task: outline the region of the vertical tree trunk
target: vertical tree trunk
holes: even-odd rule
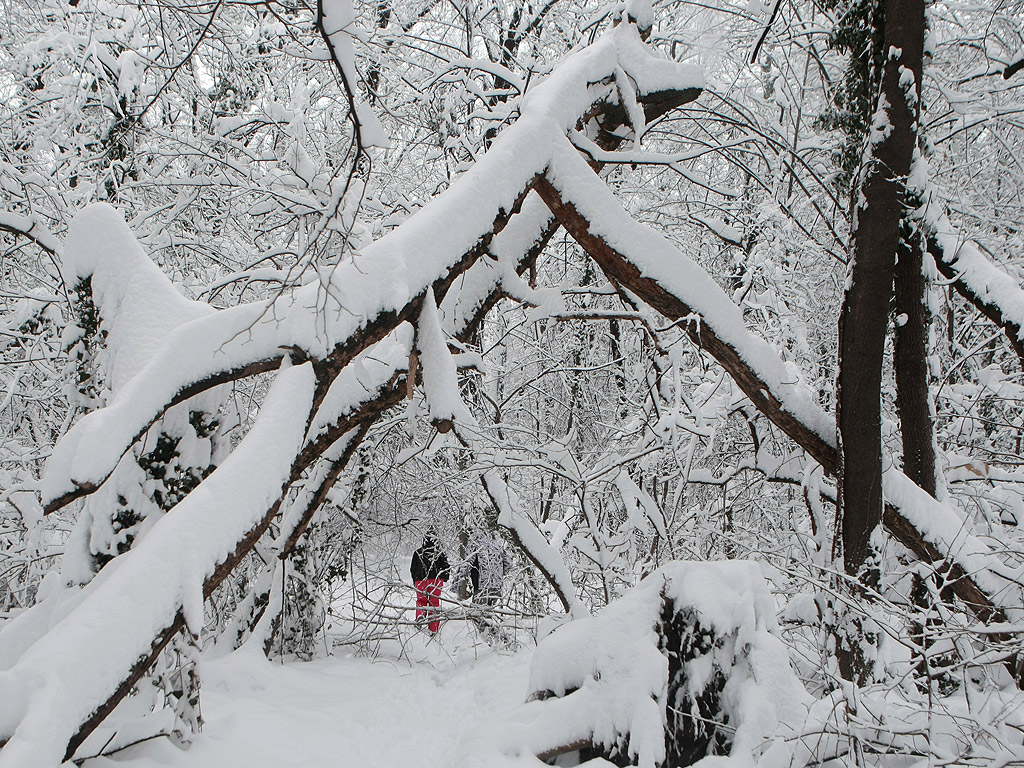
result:
[[[931,405],[928,382],[927,348],[928,312],[925,303],[927,283],[922,270],[926,244],[923,235],[909,218],[905,217],[895,274],[896,321],[893,360],[896,383],[896,400],[901,429],[904,473],[930,495],[935,496],[938,482]],[[931,591],[924,577],[914,573],[910,596],[921,615],[910,623],[909,638],[920,658],[917,668],[919,684],[928,687],[932,678],[928,663],[931,625],[937,622]],[[935,577],[943,598],[948,602],[953,596],[947,586],[943,591],[941,578]],[[951,684],[947,675],[943,675],[939,687]]]
[[[882,521],[881,373],[889,306],[893,291],[894,264],[900,239],[900,224],[907,197],[905,186],[917,140],[917,87],[921,77],[924,24],[924,0],[884,0],[884,60],[880,95],[873,118],[856,203],[851,249],[851,271],[841,313],[837,411],[840,474],[839,509],[842,517],[841,542],[844,571],[868,587],[877,582],[878,574],[869,540]],[[858,628],[848,625],[838,633],[840,672],[848,679],[861,681],[869,671]]]
[[[381,77],[380,59],[372,62],[367,71],[366,81],[368,92],[367,96],[370,104],[376,104]],[[390,21],[392,11],[390,3],[385,0],[380,0],[377,4],[377,30],[382,33],[386,31]],[[385,43],[385,56],[390,52],[393,42],[389,39]]]
[[[902,438],[904,471],[913,481],[932,496],[936,496],[935,452],[932,417],[929,398],[927,356],[927,310],[925,304],[926,283],[922,269],[923,245],[919,233],[908,233],[900,244],[895,272],[895,289],[897,320],[895,332],[893,361],[897,388],[896,399]]]

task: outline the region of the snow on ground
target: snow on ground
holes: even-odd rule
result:
[[[397,646],[382,647],[376,659],[351,655],[355,649],[335,648],[334,656],[306,663],[269,661],[258,651],[245,649],[218,659],[204,660],[202,703],[204,729],[187,751],[180,750],[164,738],[131,747],[112,756],[87,760],[82,768],[348,768],[431,768],[451,765],[461,736],[501,712],[521,704],[525,698],[531,652],[498,653],[482,643],[472,644],[469,631],[449,624],[433,639],[420,630],[407,637],[401,659],[392,652]]]

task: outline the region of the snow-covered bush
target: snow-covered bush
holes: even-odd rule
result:
[[[776,739],[785,738],[789,725],[804,713],[811,699],[790,667],[787,650],[776,634],[775,605],[757,564],[746,560],[714,562],[672,562],[653,572],[628,594],[606,607],[598,616],[577,620],[560,627],[539,644],[531,668],[529,701],[518,710],[463,745],[467,765],[483,758],[481,752],[497,750],[506,755],[532,754],[544,759],[579,750],[581,759],[603,757],[622,765],[686,767],[709,755],[727,758],[726,764],[747,765]]]

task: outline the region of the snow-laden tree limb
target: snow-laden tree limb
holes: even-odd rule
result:
[[[552,145],[582,119],[602,112],[594,106],[613,99],[615,67],[620,67],[634,79],[641,98],[649,97],[652,111],[693,99],[703,85],[700,72],[694,68],[652,57],[633,26],[622,24],[593,44],[566,59],[551,75],[523,97],[520,118],[500,135],[480,161],[403,225],[366,248],[355,260],[341,263],[320,281],[277,296],[271,301],[237,306],[188,323],[172,332],[147,365],[126,384],[109,406],[82,419],[56,446],[43,483],[44,503],[49,512],[98,487],[109,476],[120,457],[168,407],[217,384],[273,369],[286,351],[296,360],[316,360],[321,381],[328,381],[361,351],[387,335],[402,322],[417,318],[426,289],[443,298],[457,277],[487,251],[491,241],[520,206],[536,178],[548,165]]]
[[[939,203],[932,201],[925,205],[921,212],[927,238],[928,248],[941,274],[948,279],[956,291],[982,314],[1003,330],[1013,350],[1024,366],[1024,289],[1016,280],[985,256],[976,243],[964,239],[952,225]]]
[[[0,768],[53,765],[70,758],[83,739],[128,691],[169,640],[183,625],[197,635],[203,623],[203,601],[238,562],[239,542],[255,541],[269,524],[292,477],[292,464],[304,437],[316,384],[311,364],[284,368],[271,388],[256,423],[229,458],[194,491],[162,518],[133,549],[111,562],[83,591],[83,597],[69,614],[0,675],[4,695],[0,710]]]
[[[525,512],[518,496],[501,477],[495,468],[482,471],[481,481],[487,494],[498,513],[498,523],[507,530],[518,547],[539,570],[553,588],[566,613],[575,618],[589,615],[589,611],[577,595],[567,568],[559,552],[552,546]],[[472,446],[472,441],[466,442]]]
[[[549,172],[535,187],[562,224],[616,284],[624,287],[668,318],[681,322],[693,342],[716,358],[756,407],[828,471],[835,475],[838,466],[833,419],[821,409],[771,345],[746,328],[739,309],[705,271],[676,249],[665,237],[632,219],[566,138],[555,153]],[[883,477],[886,496],[883,523],[896,539],[924,561],[941,564],[956,593],[973,612],[985,621],[1004,621],[1007,610],[1021,608],[1021,574],[1007,567],[983,541],[968,532],[965,520],[950,505],[908,488],[913,483],[893,467]]]
[[[67,243],[61,252],[60,267],[63,280],[70,289],[83,288],[96,310],[104,340],[100,354],[104,387],[115,391],[141,369],[166,335],[182,324],[216,312],[210,305],[187,299],[145,252],[119,213],[107,203],[92,207],[91,217],[75,219],[70,229]],[[60,576],[53,574],[50,594],[24,611],[0,633],[0,669],[9,668],[31,644],[44,635],[81,600],[79,585],[92,577],[92,567],[66,553]],[[218,410],[218,398],[214,390],[186,406],[212,414]],[[89,503],[105,504],[109,499],[97,500],[95,496]],[[59,577],[65,582],[55,589],[53,584]],[[82,514],[91,514],[88,506]]]
[[[834,421],[815,404],[813,393],[796,380],[795,372],[781,360],[775,348],[746,329],[741,312],[704,269],[676,249],[664,236],[632,219],[607,187],[567,141],[561,141],[548,174],[537,185],[538,192],[573,237],[594,258],[614,283],[624,286],[663,315],[680,323],[694,341],[721,361],[753,403],[820,462],[834,450]]]
[[[284,481],[259,510],[247,505],[258,524],[234,537],[227,556],[181,608],[151,625],[132,625],[131,640],[142,648],[100,665],[96,680],[83,681],[80,706],[59,719],[59,732],[45,737],[55,756],[68,743],[68,755],[129,690],[172,636],[201,610],[202,599],[254,545],[278,510],[288,484],[352,429],[363,429],[391,403],[402,369],[389,361],[367,377],[369,355],[358,365],[358,358],[419,312],[427,289],[442,298],[455,280],[487,251],[502,252],[520,266],[535,258],[555,227],[537,204],[509,243],[495,245],[494,239],[519,207],[535,178],[547,165],[552,142],[586,117],[610,133],[615,125],[612,78],[617,65],[634,79],[648,115],[655,116],[696,96],[701,86],[698,71],[650,57],[629,25],[622,25],[596,45],[577,53],[526,97],[522,118],[496,141],[483,160],[413,219],[320,282],[263,302],[203,315],[170,329],[152,357],[126,378],[110,406],[83,420],[64,440],[53,463],[47,497],[53,507],[98,488],[124,452],[169,407],[219,383],[273,368],[286,352],[300,361],[313,359],[308,398],[290,398],[310,407],[289,427],[300,431],[294,446],[278,433],[265,457],[292,452]],[[12,737],[0,757],[5,765],[17,760],[45,727],[35,698],[13,697],[5,705],[2,738]],[[257,432],[256,428],[230,459],[142,540],[180,526],[181,512],[207,506],[225,475],[241,474]],[[124,228],[104,226],[110,209],[88,209],[82,217],[90,236],[80,245],[96,256],[114,247],[123,247]],[[167,537],[158,535],[154,544],[113,562],[90,590],[89,606],[118,597],[118,590],[101,590],[112,575],[133,568]],[[25,680],[37,672],[40,650],[61,645],[60,632],[46,633],[6,674],[28,696]],[[503,272],[497,270],[490,287],[462,306],[463,331],[476,324],[500,294]],[[295,520],[294,531],[301,531],[315,505],[309,504]],[[86,615],[81,607],[58,625],[67,629]],[[66,665],[91,666],[68,648]],[[271,398],[257,424],[266,423],[275,409]],[[535,529],[537,540],[526,547],[535,550],[549,545]],[[274,475],[258,470],[260,489]],[[306,414],[315,408],[317,418],[307,431]],[[409,343],[397,338],[393,350]],[[130,667],[123,676],[110,671]]]
[[[55,254],[60,251],[60,242],[36,216],[16,214],[8,211],[0,211],[0,231],[6,231],[16,235],[24,237],[50,253]]]

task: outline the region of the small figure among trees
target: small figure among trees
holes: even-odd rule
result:
[[[511,569],[512,561],[504,545],[497,539],[478,529],[470,538],[467,553],[468,577],[471,583],[474,601],[485,606],[495,606],[501,597],[504,578]]]
[[[450,574],[450,566],[447,558],[432,535],[428,534],[424,537],[422,545],[413,553],[410,569],[417,597],[416,619],[427,621],[430,633],[436,633],[440,627],[439,615],[436,609],[440,607],[440,597],[442,589]]]

